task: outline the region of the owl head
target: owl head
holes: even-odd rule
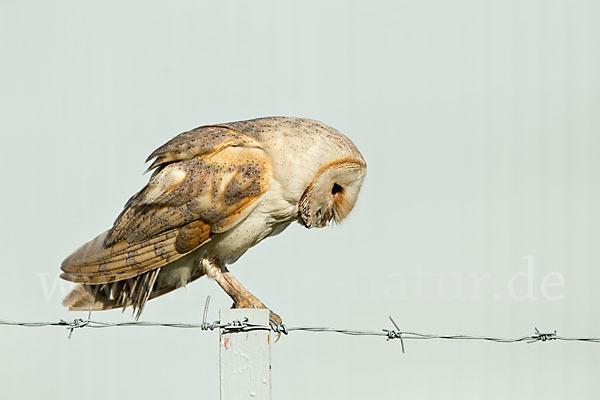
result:
[[[349,156],[331,161],[320,168],[312,181],[305,190],[299,202],[299,213],[301,222],[306,228],[324,227],[331,221],[339,223],[348,215],[355,205],[366,171],[366,164],[362,157]]]
[[[226,126],[257,138],[269,155],[274,165],[273,173],[276,179],[283,187],[284,198],[291,203],[298,203],[298,221],[307,228],[324,227],[331,221],[339,223],[350,213],[356,202],[366,171],[366,163],[361,153],[350,139],[335,129],[321,122],[305,118],[279,117],[269,117],[231,123]]]

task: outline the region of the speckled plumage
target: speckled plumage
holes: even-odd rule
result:
[[[234,300],[234,306],[265,306],[243,288],[227,270],[226,265],[234,262],[248,249],[267,237],[280,233],[295,220],[309,228],[325,226],[332,219],[341,220],[349,213],[354,205],[366,171],[366,164],[361,154],[350,140],[332,128],[313,120],[282,117],[272,117],[200,127],[177,136],[153,152],[146,161],[154,160],[149,169],[154,171],[148,184],[129,200],[111,229],[84,245],[62,263],[62,278],[79,284],[62,303],[74,310],[103,309],[132,306],[139,316],[147,300],[159,296],[209,273]],[[209,265],[220,270],[219,274],[210,271]]]

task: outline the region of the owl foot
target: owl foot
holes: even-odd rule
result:
[[[257,298],[252,295],[252,301],[246,301],[247,299],[242,300],[238,303],[234,303],[231,308],[237,309],[238,308],[247,308],[264,309],[268,309],[270,313],[269,319],[271,324],[280,325],[282,324],[282,320],[280,316],[269,309],[261,302]]]
[[[277,336],[274,342],[275,344],[280,339],[281,333],[281,328],[283,324],[281,317],[268,308],[254,296],[250,294],[250,298],[245,298],[238,303],[234,303],[231,308],[247,308],[268,309],[270,313],[269,318],[269,324],[273,330],[277,332]]]
[[[218,265],[216,261],[211,261],[205,258],[202,262],[206,273],[209,277],[215,280],[228,295],[232,298],[233,302],[232,308],[269,309],[260,300],[253,295],[228,271],[226,267]],[[278,328],[282,326],[282,320],[280,316],[270,310],[270,325]],[[277,341],[280,335],[279,329]]]

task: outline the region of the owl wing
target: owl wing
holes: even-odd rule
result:
[[[246,217],[257,205],[260,198],[268,189],[272,170],[268,156],[257,141],[243,134],[225,127],[209,126],[182,133],[152,153],[148,159],[155,159],[150,168],[155,170],[147,185],[129,200],[111,229],[83,246],[63,262],[61,278],[71,281],[95,285],[119,281],[140,275],[163,266],[183,256],[209,240],[212,234],[229,230]]]

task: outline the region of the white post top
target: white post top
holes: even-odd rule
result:
[[[222,330],[219,337],[220,343],[220,370],[221,400],[239,400],[243,399],[262,400],[271,400],[271,365],[270,342],[270,332],[266,330],[257,330],[255,331],[222,334]],[[269,310],[261,309],[228,309],[220,311],[220,323],[227,323],[233,321],[243,321],[247,318],[250,323],[269,326]]]

